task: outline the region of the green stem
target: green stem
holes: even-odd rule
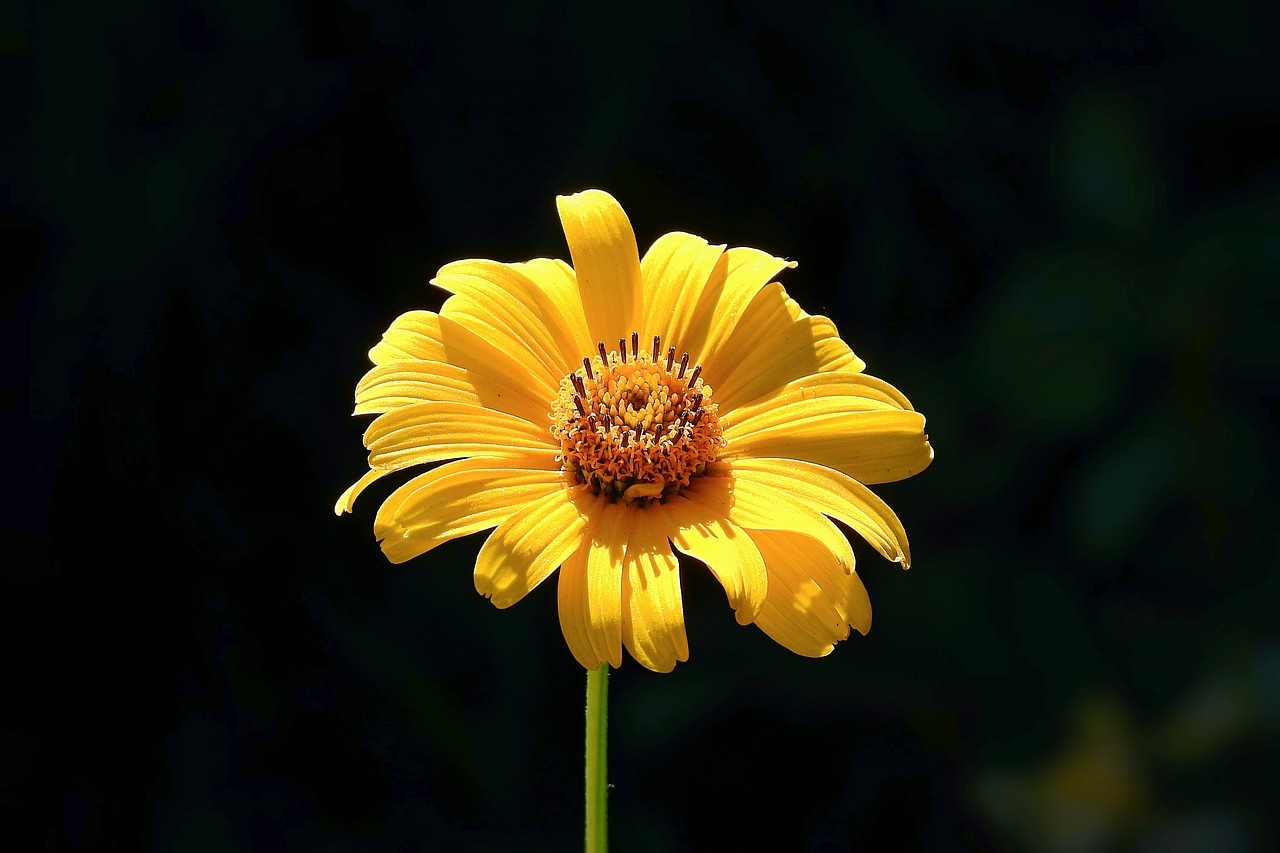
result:
[[[586,734],[586,766],[585,775],[586,797],[585,850],[589,853],[606,853],[608,845],[607,808],[607,717],[608,663],[601,663],[598,669],[587,673]]]

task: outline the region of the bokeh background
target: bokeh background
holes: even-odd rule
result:
[[[968,4],[651,4],[624,10],[595,5],[374,3],[355,0],[163,5],[126,0],[109,4],[25,4],[0,25],[6,404],[30,412],[10,437],[23,475],[3,517],[7,696],[0,735],[7,826],[34,825],[44,849],[269,850],[568,850],[580,845],[583,675],[559,636],[553,583],[501,613],[475,594],[469,575],[479,536],[395,568],[380,555],[370,528],[382,483],[339,521],[332,502],[365,469],[361,421],[348,417],[368,349],[399,312],[441,304],[428,278],[450,259],[567,257],[553,196],[595,186],[619,197],[643,247],[669,229],[798,259],[782,281],[807,310],[832,316],[855,351],[926,413],[937,460],[921,477],[877,489],[905,520],[917,562],[906,574],[858,547],[876,625],[823,660],[798,659],[734,618],[704,570],[684,573],[692,659],[664,676],[629,662],[612,678],[612,825],[615,850],[1274,850],[1280,687],[1274,440],[1280,385],[1276,344],[1280,266],[1280,72],[1258,4]]]

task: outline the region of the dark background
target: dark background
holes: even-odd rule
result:
[[[1280,229],[1280,71],[1259,5],[1226,0],[1140,13],[1128,2],[1045,9],[1018,3],[835,6],[653,3],[625,12],[519,4],[299,3],[28,5],[1,25],[6,408],[18,407],[25,375],[30,426],[9,433],[22,476],[5,501],[6,691],[1,739],[6,825],[34,824],[46,849],[212,850],[573,849],[580,845],[583,674],[559,636],[553,582],[508,611],[495,611],[471,586],[476,536],[397,568],[381,557],[370,528],[385,481],[340,521],[330,507],[365,467],[361,421],[347,417],[368,349],[399,312],[441,305],[429,276],[454,258],[567,257],[553,196],[595,186],[612,191],[631,216],[641,247],[675,229],[798,259],[782,281],[806,309],[830,315],[873,373],[902,388],[925,415],[938,459],[921,477],[877,488],[907,524],[917,562],[906,575],[858,544],[876,626],[819,661],[795,657],[734,618],[704,570],[684,574],[692,659],[665,676],[627,662],[612,680],[612,824],[615,849],[1246,850],[1274,847],[1280,696],[1274,489]]]

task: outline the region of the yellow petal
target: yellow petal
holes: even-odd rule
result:
[[[529,453],[553,448],[549,430],[509,414],[466,403],[443,401],[430,401],[400,408],[379,416],[367,429],[364,436],[365,445],[369,450],[370,467],[400,469],[411,465],[469,456],[516,459]]]
[[[475,567],[475,582],[477,591],[489,598],[498,608],[506,608],[517,602],[544,580],[583,544],[583,535],[593,510],[603,499],[589,494],[584,486],[568,489],[558,489],[528,504],[497,527],[480,549]]]
[[[594,670],[602,661],[617,669],[622,663],[622,645],[621,634],[623,589],[622,566],[627,538],[623,508],[617,503],[603,501],[592,526],[587,530],[585,543],[562,565],[558,586],[559,615],[563,634],[576,659],[585,669]]]
[[[687,339],[682,345],[691,353],[692,363],[713,364],[714,358],[760,290],[783,268],[794,268],[796,264],[752,248],[736,247],[727,250],[698,297],[698,307]]]
[[[720,407],[719,415],[741,434],[773,421],[769,420],[780,406],[791,406],[793,411],[805,401],[825,397],[844,397],[844,405],[851,411],[891,410],[909,410],[913,407],[902,393],[886,382],[863,373],[851,373],[838,371],[809,375],[789,382],[766,397],[730,410]]]
[[[711,246],[702,238],[681,232],[673,232],[660,237],[648,250],[640,263],[643,286],[644,319],[639,328],[643,340],[651,342],[654,334],[662,336],[664,352],[667,346],[677,346],[677,356],[687,348],[692,326],[699,310],[699,297],[710,296],[708,282],[718,265],[723,266],[717,280],[723,280],[727,267],[723,245]]]
[[[527,384],[505,378],[495,378],[451,364],[435,361],[405,360],[372,367],[357,385],[355,415],[376,414],[430,400],[466,403],[504,412],[535,423],[546,418],[548,406],[546,399],[532,395]]]
[[[766,595],[768,581],[763,561],[754,543],[741,527],[681,495],[675,495],[662,504],[654,504],[646,511],[662,515],[662,523],[676,548],[705,564],[724,588],[739,624],[749,624],[755,617]]]
[[[737,526],[750,531],[757,529],[788,530],[808,536],[823,544],[829,552],[836,555],[846,569],[852,570],[854,563],[853,551],[843,533],[820,512],[783,490],[765,483],[738,478],[731,473],[721,476],[705,476],[695,479],[682,495],[699,505],[708,516],[725,518]]]
[[[924,432],[925,417],[913,411],[849,411],[846,397],[825,397],[780,405],[771,412],[757,416],[740,427],[733,425],[725,429],[726,447],[720,457],[724,461],[753,457],[768,457],[801,459],[839,470],[865,484],[891,482],[909,477],[925,469],[933,459],[933,452]]]
[[[401,563],[427,552],[443,542],[498,525],[524,506],[554,491],[566,489],[566,485],[554,452],[548,452],[516,460],[473,458],[454,461],[419,475],[395,490],[380,507],[374,525],[375,534],[390,562]]]
[[[705,375],[714,388],[716,401],[726,410],[748,403],[796,379],[817,373],[831,371],[860,372],[865,366],[841,339],[833,323],[825,317],[808,315],[790,298],[780,284],[771,283],[757,294],[722,347],[704,358]]]
[[[638,250],[633,230],[625,212],[612,196],[600,190],[588,190],[574,195],[557,197],[557,205],[571,256],[587,323],[592,339],[613,347],[617,340],[629,336],[641,311],[641,278]]]
[[[500,349],[527,363],[528,370],[541,369],[546,380],[554,387],[582,356],[581,345],[573,337],[563,311],[553,298],[515,266],[487,260],[465,260],[448,264],[441,269],[431,283],[453,294],[444,304],[440,315],[457,322]],[[520,358],[523,352],[531,358]]]
[[[903,563],[903,568],[910,568],[910,550],[905,530],[894,512],[878,497],[862,484],[842,473],[819,465],[794,459],[775,459],[747,458],[733,462],[733,474],[739,484],[747,480],[767,485],[782,490],[816,510],[840,521],[851,527],[887,559]]]
[[[369,358],[376,366],[395,362],[422,359],[448,361],[447,356],[440,338],[439,317],[435,312],[418,310],[405,313],[398,317],[383,335],[381,341],[370,350]]]
[[[564,322],[564,331],[573,342],[574,353],[571,357],[575,366],[583,355],[592,355],[597,348],[588,328],[576,277],[573,269],[563,261],[540,258],[510,265],[524,274],[549,297],[559,310]]]
[[[337,500],[334,509],[336,516],[351,512],[355,501],[367,486],[384,476],[392,472],[392,469],[384,469],[374,468],[366,472],[358,481],[347,488]]]
[[[559,377],[551,383],[541,370],[530,371],[528,366],[456,322],[427,311],[414,311],[400,316],[384,334],[381,342],[370,350],[369,356],[375,365],[380,366],[419,360],[452,364],[499,384],[514,383],[525,387],[525,395],[535,399],[550,400],[559,389]]]
[[[659,521],[658,515],[636,507],[623,509],[629,516],[627,523],[631,529],[623,566],[623,591],[622,636],[626,648],[641,665],[658,672],[670,672],[677,662],[688,660],[688,650],[677,561]]]
[[[597,634],[590,620],[587,586],[587,561],[589,546],[585,543],[565,559],[560,568],[557,587],[558,614],[563,636],[573,656],[582,667],[589,671],[597,669],[604,660],[597,639]]]
[[[811,657],[820,657],[830,653],[835,643],[848,638],[851,625],[864,635],[871,627],[871,607],[865,588],[856,574],[846,573],[832,554],[814,540],[791,532],[770,530],[752,530],[750,534],[764,558],[770,577],[769,592],[755,624],[774,640],[795,653]]]

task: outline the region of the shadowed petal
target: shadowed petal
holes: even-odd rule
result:
[[[628,521],[630,533],[623,565],[623,590],[622,636],[624,644],[633,657],[646,668],[659,672],[670,672],[678,662],[688,660],[688,650],[677,561],[655,514],[632,507]]]
[[[393,492],[380,507],[374,525],[375,534],[382,542],[383,550],[392,563],[401,563],[426,552],[446,541],[497,526],[526,505],[566,486],[563,476],[552,452],[545,452],[514,460],[475,458],[454,461],[417,476]]]
[[[447,363],[499,385],[515,384],[524,387],[524,395],[536,400],[544,401],[557,390],[559,378],[550,383],[539,371],[530,372],[527,366],[458,323],[428,311],[416,311],[401,315],[384,334],[382,341],[371,349],[369,355],[376,367],[419,361]]]
[[[475,579],[477,591],[489,598],[499,608],[509,607],[535,588],[581,546],[591,517],[598,512],[602,499],[586,493],[584,486],[570,489],[560,488],[528,504],[497,527],[483,545],[477,557]]]
[[[717,466],[718,472],[725,472],[724,476],[704,476],[694,481],[682,494],[711,514],[715,514],[748,531],[758,529],[787,530],[808,536],[823,544],[828,552],[838,555],[844,567],[852,571],[855,557],[844,534],[824,515],[787,491],[768,484],[735,477],[726,472],[727,466]]]
[[[709,245],[706,240],[683,232],[672,232],[660,237],[646,253],[641,263],[643,284],[644,319],[639,328],[646,341],[651,341],[653,335],[661,335],[665,346],[676,346],[679,352],[685,350],[700,307],[699,296],[707,295],[709,281],[714,270],[725,260],[723,254],[725,247]],[[719,278],[723,279],[725,270],[721,269]]]
[[[439,361],[406,360],[373,367],[357,385],[355,414],[376,414],[430,400],[466,403],[504,412],[535,423],[546,418],[547,402],[530,395],[528,384],[509,377],[497,378]]]
[[[837,371],[809,375],[790,381],[763,399],[727,410],[722,407],[720,414],[739,434],[783,419],[776,413],[780,407],[798,405],[810,400],[826,397],[840,397],[847,411],[912,410],[911,404],[903,394],[887,382],[865,374]],[[788,416],[794,416],[796,409],[788,409]]]
[[[509,354],[525,353],[520,360],[532,368],[540,368],[547,383],[554,387],[581,357],[582,349],[573,335],[565,312],[557,301],[518,267],[488,260],[464,260],[445,265],[431,283],[454,294],[443,305],[441,316],[455,321]],[[569,302],[566,306],[571,317],[576,306]]]
[[[726,342],[713,353],[708,351],[703,360],[708,376],[714,377],[715,400],[726,410],[751,402],[799,378],[821,372],[833,371],[860,372],[865,366],[841,339],[833,323],[825,317],[807,315],[786,293],[780,284],[772,283],[759,291],[740,319]]]
[[[849,637],[850,625],[865,635],[871,626],[871,607],[865,588],[856,573],[846,572],[838,559],[815,540],[792,532],[771,530],[751,530],[750,534],[764,558],[770,577],[769,593],[755,624],[774,640],[795,653],[811,657],[821,657],[830,653],[836,643]]]
[[[558,587],[558,604],[562,631],[575,657],[586,669],[593,670],[603,661],[618,669],[622,662],[622,565],[627,537],[625,512],[618,503],[604,503],[594,518],[583,545],[562,565]]]
[[[747,480],[781,489],[816,510],[849,525],[887,559],[902,563],[904,568],[910,568],[910,550],[905,530],[894,512],[879,498],[861,483],[837,471],[814,464],[793,459],[766,459],[755,458],[738,460],[732,467],[737,483]]]
[[[697,295],[698,307],[687,340],[682,344],[690,352],[693,363],[713,364],[715,356],[721,349],[761,289],[782,269],[794,268],[796,264],[752,248],[738,247],[726,251],[701,293]]]
[[[365,432],[365,445],[369,450],[370,466],[397,469],[411,465],[469,456],[484,456],[496,458],[520,458],[532,451],[555,449],[545,428],[508,414],[467,403],[428,401],[397,409],[380,416]]]
[[[523,263],[517,263],[508,265],[525,275],[550,298],[559,310],[562,318],[564,334],[568,335],[573,345],[572,352],[567,353],[574,368],[582,355],[588,355],[595,351],[595,343],[588,328],[574,269],[563,261],[540,258]]]
[[[660,514],[663,527],[678,550],[704,563],[722,585],[739,624],[749,624],[755,617],[765,597],[768,581],[763,561],[754,543],[744,530],[710,508],[704,507],[682,495],[675,495],[662,504],[656,504],[648,510]]]

